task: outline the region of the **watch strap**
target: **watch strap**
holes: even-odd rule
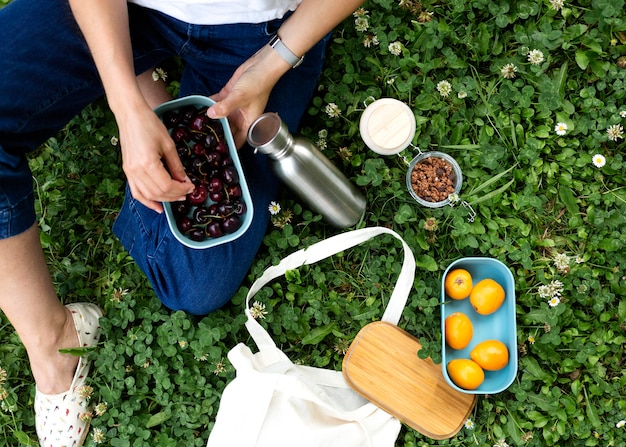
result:
[[[268,43],[281,57],[286,62],[293,68],[297,67],[302,63],[304,59],[304,55],[300,57],[296,55],[285,45],[277,34],[275,34]]]

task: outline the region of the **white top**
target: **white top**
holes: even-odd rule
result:
[[[295,10],[302,0],[127,0],[130,2],[145,7],[156,10],[185,22],[193,24],[214,25],[240,23],[259,23],[281,18],[289,11]]]

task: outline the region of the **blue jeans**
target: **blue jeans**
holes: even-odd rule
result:
[[[7,238],[23,232],[35,223],[32,179],[26,156],[56,133],[87,105],[102,96],[103,88],[86,44],[74,20],[66,0],[15,0],[0,11],[0,60],[0,238]],[[239,151],[255,209],[254,219],[248,231],[236,241],[205,250],[190,249],[177,242],[167,227],[165,215],[151,211],[132,198],[127,187],[125,200],[113,230],[150,281],[159,299],[169,308],[199,315],[206,314],[228,303],[246,275],[265,234],[269,219],[268,205],[278,192],[280,183],[270,170],[266,158],[245,146]],[[212,26],[191,25],[151,10],[129,5],[130,26],[136,70],[138,74],[173,56],[179,56],[184,62],[180,95],[200,94],[210,95],[220,90],[237,67],[266,43],[283,21],[278,20],[265,23]],[[283,76],[274,89],[266,110],[277,112],[294,132],[297,128],[313,92],[322,68],[326,39],[310,50],[302,65]]]

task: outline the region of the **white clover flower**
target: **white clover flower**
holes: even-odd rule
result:
[[[119,140],[116,136],[112,136],[110,141],[112,146],[117,146],[119,142]]]
[[[363,17],[368,15],[369,14],[368,10],[365,9],[361,7],[362,8],[359,8],[353,12],[353,16],[356,18],[357,17]]]
[[[94,390],[92,386],[86,385],[82,385],[77,391],[78,395],[82,398],[88,400],[90,399],[92,395]]]
[[[563,291],[564,287],[564,286],[562,282],[557,280],[553,280],[549,285],[550,290],[550,294],[553,296],[560,296]]]
[[[251,316],[255,319],[264,319],[266,314],[268,313],[266,310],[266,306],[262,303],[255,301],[250,311]]]
[[[104,402],[102,402],[95,406],[94,411],[97,416],[102,416],[107,410],[107,404]]]
[[[341,114],[341,109],[334,103],[330,103],[326,105],[325,110],[326,114],[331,118],[336,118],[340,116]]]
[[[616,141],[619,139],[623,139],[623,134],[624,130],[622,126],[618,124],[616,124],[611,126],[607,129],[608,139],[612,141]]]
[[[103,430],[99,428],[93,428],[92,433],[91,432],[92,439],[95,444],[101,444],[104,440],[105,436]]]
[[[592,158],[592,161],[594,165],[598,168],[602,168],[606,163],[606,159],[603,155],[599,154],[595,154]]]
[[[619,112],[620,117],[622,118],[626,118],[626,110],[623,110]]]
[[[557,253],[554,258],[554,263],[558,270],[567,270],[569,267],[570,258],[564,253]]]
[[[621,420],[616,424],[616,428],[622,428],[626,426],[626,420]]]
[[[155,82],[160,80],[166,81],[166,80],[168,76],[166,72],[161,68],[156,68],[152,73],[152,78]]]
[[[444,81],[440,81],[437,85],[436,88],[440,95],[444,97],[448,97],[452,90],[452,86],[451,85],[447,80],[442,80]]]
[[[500,439],[492,446],[495,447],[509,447],[509,444],[504,440],[506,439]]]
[[[547,285],[542,285],[538,287],[538,293],[541,298],[547,298],[552,296],[552,292],[549,286]]]
[[[388,47],[389,52],[395,56],[399,56],[402,52],[403,44],[398,41],[393,41],[395,42],[390,43]]]
[[[364,47],[368,48],[379,45],[379,41],[376,35],[372,34],[371,34],[364,36],[363,43]]]
[[[550,0],[551,7],[555,10],[558,11],[564,6],[564,0]]]
[[[226,366],[223,359],[220,360],[220,361],[215,364],[215,368],[214,373],[216,376],[226,371]]]
[[[512,63],[508,63],[501,68],[501,74],[504,78],[509,79],[514,79],[518,70],[516,66]]]
[[[467,92],[463,91],[459,91],[457,95],[457,96],[459,99],[463,99],[467,97]]]
[[[556,296],[553,296],[548,302],[548,303],[550,306],[551,307],[555,307],[559,305],[560,303],[560,298]]]
[[[527,57],[529,62],[534,65],[539,65],[545,60],[544,55],[540,50],[534,49],[529,52]]]
[[[276,215],[281,211],[281,207],[279,203],[274,201],[271,201],[268,207],[268,211],[269,211],[271,215]]]
[[[360,32],[364,32],[368,30],[369,28],[369,21],[367,17],[357,17],[355,20],[355,26],[356,30]]]
[[[6,370],[1,367],[0,368],[0,386],[4,384],[7,378],[7,374]]]
[[[565,135],[568,128],[567,124],[562,122],[558,122],[555,127],[555,131],[557,134],[557,135],[561,136]]]

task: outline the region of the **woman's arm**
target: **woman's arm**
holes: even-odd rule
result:
[[[273,48],[265,45],[259,52],[239,67],[225,87],[211,98],[217,101],[207,112],[214,119],[228,116],[238,147],[244,143],[249,126],[264,110],[273,87],[278,81],[291,67]],[[297,56],[303,55],[328,33],[362,4],[365,0],[303,0],[291,16],[283,23],[278,33],[284,44]]]
[[[134,71],[128,19],[128,12],[126,0],[70,0],[70,6],[89,46],[104,86],[109,105],[115,116],[119,128],[124,170],[133,196],[145,205],[157,211],[162,212],[161,201],[169,201],[178,200],[193,189],[193,185],[186,176],[173,142],[161,122],[144,99]],[[163,161],[168,165],[169,173],[163,165]]]

